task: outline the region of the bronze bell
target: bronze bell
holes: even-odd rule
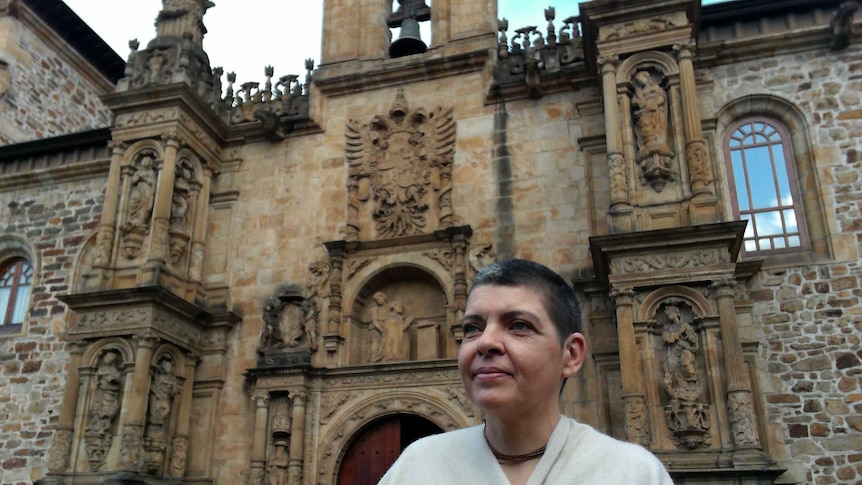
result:
[[[395,58],[423,53],[427,51],[427,46],[421,39],[418,20],[414,18],[406,18],[402,21],[399,38],[390,44],[389,53],[390,58]]]

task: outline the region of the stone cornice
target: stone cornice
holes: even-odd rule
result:
[[[426,54],[393,59],[366,61],[354,61],[320,66],[315,73],[314,84],[325,96],[342,96],[370,90],[375,90],[417,82],[450,77],[483,70],[490,55],[490,49],[486,50],[477,50],[449,55],[435,54],[432,49]]]

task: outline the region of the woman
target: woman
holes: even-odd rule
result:
[[[496,484],[531,485],[566,483],[589,484],[672,484],[671,480],[660,461],[640,446],[615,440],[560,414],[559,396],[566,379],[575,375],[584,363],[586,344],[580,329],[580,312],[575,294],[565,281],[547,267],[525,260],[498,261],[484,269],[474,279],[462,321],[464,336],[459,353],[458,367],[468,398],[484,412],[485,424],[425,438],[408,447],[382,479],[379,484]]]

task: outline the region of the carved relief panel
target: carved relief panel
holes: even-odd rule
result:
[[[351,119],[346,126],[346,157],[348,165],[348,208],[347,241],[382,239],[425,234],[452,226],[451,187],[451,171],[454,154],[456,128],[451,108],[437,108],[429,111],[422,108],[410,109],[403,90],[399,89],[388,115],[376,115],[371,122],[365,124]]]

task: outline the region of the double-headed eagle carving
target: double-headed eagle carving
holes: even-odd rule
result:
[[[429,112],[423,109],[409,110],[403,91],[399,90],[389,114],[375,116],[370,123],[363,125],[354,120],[348,121],[346,131],[346,158],[348,165],[348,185],[349,193],[348,230],[358,234],[360,206],[370,203],[370,213],[374,220],[377,238],[387,238],[426,233],[446,225],[447,218],[451,217],[451,167],[454,156],[456,128],[451,109],[437,108]],[[428,227],[428,212],[439,220],[433,227]]]

